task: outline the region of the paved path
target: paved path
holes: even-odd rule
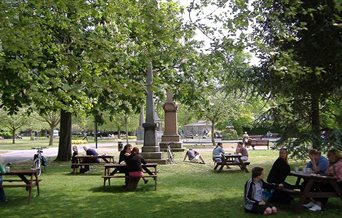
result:
[[[0,154],[0,162],[6,163],[33,160],[33,157],[37,150],[33,149],[31,150],[12,150],[5,153]],[[106,153],[112,153],[113,151],[117,151],[117,142],[98,142],[98,150],[99,154]],[[195,139],[190,139],[183,142],[183,145],[186,147],[187,144],[208,145],[212,144],[211,143],[210,139],[204,139],[199,141]],[[58,147],[54,147],[50,148],[45,148],[43,151],[43,156],[48,157],[56,157],[58,153]],[[227,151],[234,151],[237,140],[231,140],[229,141],[222,141],[224,145],[224,149]],[[95,148],[95,143],[90,143],[86,144],[82,144],[78,145],[79,152],[83,151],[82,146],[87,145],[88,147]],[[207,148],[203,148],[193,149],[204,151],[212,151],[212,146]],[[267,149],[266,148],[257,147],[263,149]],[[136,142],[133,143],[133,147]]]
[[[37,150],[33,149],[31,150],[12,150],[5,153],[0,154],[0,161],[4,163],[25,161],[32,160],[33,160],[33,157]],[[47,148],[43,149],[43,156],[48,157],[56,157],[58,153],[58,147],[54,147],[50,148]],[[100,152],[106,152],[106,151],[114,148],[113,143],[102,143],[97,145]],[[83,151],[83,146],[86,145],[90,147],[95,147],[94,143],[89,143],[91,144],[84,144],[78,145],[78,147],[79,151]]]

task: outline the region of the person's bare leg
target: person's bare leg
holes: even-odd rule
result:
[[[205,164],[205,162],[201,155],[199,157],[203,164]]]
[[[269,207],[267,207],[264,212],[264,215],[268,215],[272,214],[272,209]]]

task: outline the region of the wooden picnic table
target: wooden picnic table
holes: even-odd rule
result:
[[[25,190],[27,190],[29,194],[28,197],[28,203],[30,203],[32,196],[32,189],[33,187],[37,187],[37,194],[39,197],[39,184],[40,180],[38,179],[38,175],[36,170],[11,170],[10,172],[0,173],[0,176],[3,176],[2,185],[0,185],[0,187],[1,187],[5,189],[6,188],[25,187]],[[19,179],[16,179],[12,177],[19,177]]]
[[[97,156],[91,155],[78,155],[76,156],[75,156],[78,160],[79,163],[94,163],[91,161],[96,161],[94,160],[99,159],[101,163],[101,159],[104,163],[114,163],[114,156],[110,155],[95,155]]]
[[[81,167],[81,168],[87,166],[98,164],[104,164],[111,163],[115,163],[114,158],[114,156],[110,155],[78,155],[74,157],[78,160],[77,161],[76,163],[72,163],[72,166],[76,168]]]
[[[297,177],[296,184],[297,188],[298,187],[300,186],[300,182],[303,178],[305,186],[303,190],[301,192],[301,203],[304,203],[306,199],[311,198],[323,198],[336,197],[340,197],[342,200],[342,191],[338,185],[337,182],[337,177],[328,176],[324,176],[313,174],[308,174],[301,172],[296,172],[292,171],[291,170],[290,175]],[[334,191],[330,192],[325,192],[321,191],[313,190],[314,185],[319,183],[324,184],[330,184]]]
[[[224,166],[228,166],[226,167],[229,168],[229,166],[236,165],[234,166],[239,166],[241,170],[246,172],[248,173],[247,165],[248,165],[251,163],[247,161],[244,161],[241,159],[242,155],[238,154],[223,154],[222,157],[222,163],[216,163],[214,170],[217,170],[217,172],[221,172],[224,167]]]
[[[126,168],[126,164],[112,163],[108,164],[105,164],[104,167],[104,174],[102,177],[104,180],[104,187],[106,186],[106,182],[108,179],[108,184],[110,187],[110,180],[113,178],[126,178],[126,175],[122,175],[124,170],[121,170],[125,168]],[[151,177],[154,179],[155,183],[155,191],[157,187],[157,172],[158,174],[157,168],[158,164],[156,163],[146,163],[144,166],[147,168],[153,168],[153,170],[151,172],[155,175],[146,175],[145,169],[144,172],[144,177]]]

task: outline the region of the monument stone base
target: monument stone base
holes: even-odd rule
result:
[[[170,141],[167,142],[165,141],[159,143],[160,149],[162,151],[167,151],[168,146],[169,144],[173,152],[183,152],[185,149],[182,144],[182,142],[178,142]]]

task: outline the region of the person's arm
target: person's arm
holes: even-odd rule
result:
[[[278,184],[268,183],[262,180],[261,179],[262,183],[262,187],[265,188],[270,189],[274,189],[278,187],[280,187],[278,186],[283,184]]]
[[[253,185],[251,181],[249,180],[248,180],[245,185],[245,193],[244,191],[245,196],[244,196],[246,201],[250,204],[253,204],[260,203],[254,199],[253,192]]]
[[[323,175],[324,174],[325,174],[329,167],[329,162],[328,160],[322,159],[323,160],[319,161],[318,166],[318,173]]]
[[[312,164],[311,168],[314,173],[318,173],[320,170],[318,165],[314,157],[314,156],[309,155],[311,156],[309,156],[311,160],[311,166]]]
[[[141,163],[145,165],[147,163],[143,157],[141,155]]]

